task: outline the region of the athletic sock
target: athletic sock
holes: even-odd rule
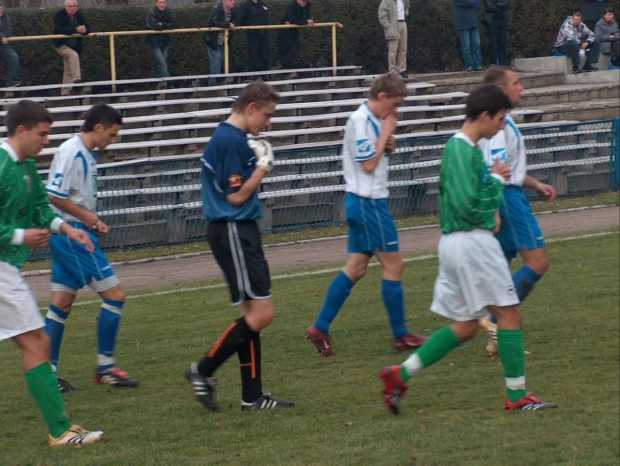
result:
[[[240,366],[242,386],[242,402],[251,403],[258,399],[262,395],[261,370],[261,348],[260,333],[253,332],[252,338],[244,344],[241,345],[238,350],[238,355]]]
[[[252,331],[243,317],[241,317],[230,324],[222,333],[213,345],[200,361],[197,366],[198,372],[205,377],[211,377],[218,367],[224,363],[230,356],[236,352],[251,340],[255,332]]]
[[[50,339],[51,345],[51,364],[52,370],[57,373],[58,360],[66,322],[69,314],[60,309],[52,304],[50,304],[48,310],[45,321],[45,330]]]
[[[25,373],[25,377],[26,383],[31,395],[36,402],[42,414],[50,434],[54,438],[58,438],[71,427],[71,423],[67,419],[66,414],[60,393],[58,387],[57,377],[54,373],[49,362],[45,362],[36,366]]]
[[[334,319],[350,293],[355,283],[343,272],[341,270],[331,282],[326,294],[323,305],[315,322],[316,327],[320,332],[328,333],[330,324]]]
[[[495,324],[497,324],[497,320],[496,316],[492,313],[489,313],[490,319],[491,322]]]
[[[504,371],[507,394],[509,401],[514,402],[522,398],[526,394],[525,385],[525,355],[522,329],[497,329],[497,335],[498,351],[500,360]]]
[[[403,289],[401,280],[392,280],[382,279],[382,296],[387,312],[390,324],[394,338],[403,338],[407,332]]]
[[[122,310],[124,302],[104,298],[100,311],[97,326],[97,367],[100,372],[111,368],[115,366],[114,353],[117,333],[119,328]]]
[[[512,275],[513,280],[516,290],[518,296],[521,302],[524,300],[533,289],[536,283],[541,279],[541,275],[528,266],[524,265]]]
[[[460,345],[460,341],[449,326],[446,326],[433,333],[425,343],[411,356],[402,364],[400,374],[405,382],[412,376],[419,372],[423,368],[427,367],[438,361],[455,348]],[[406,373],[406,377],[402,376]]]

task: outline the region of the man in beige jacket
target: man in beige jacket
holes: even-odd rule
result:
[[[381,25],[384,29],[385,37],[388,43],[388,65],[390,73],[398,73],[404,78],[408,77],[406,70],[407,38],[407,28],[406,19],[409,13],[410,0],[382,0],[378,10],[378,18]]]

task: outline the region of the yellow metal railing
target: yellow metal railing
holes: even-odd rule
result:
[[[163,34],[189,33],[223,31],[225,35],[224,46],[224,74],[229,74],[229,52],[228,35],[231,29],[215,28],[185,28],[183,29],[172,29],[160,31],[147,30],[129,31],[120,31],[94,32],[87,35],[76,34],[72,35],[49,35],[27,36],[14,36],[9,38],[10,42],[34,40],[44,40],[73,37],[91,38],[104,37],[109,37],[110,57],[110,72],[112,81],[116,81],[115,46],[115,37],[120,36]],[[332,41],[332,62],[333,74],[336,75],[337,71],[337,41],[336,28],[343,28],[343,24],[336,22],[327,22],[325,23],[315,23],[311,25],[297,26],[299,25],[277,25],[255,26],[242,26],[236,27],[235,31],[245,30],[266,29],[285,29],[300,28],[298,29],[313,28],[330,27],[332,31],[331,37]]]

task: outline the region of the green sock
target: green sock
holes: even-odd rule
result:
[[[432,334],[426,342],[411,356],[403,363],[399,374],[402,380],[406,382],[410,379],[410,377],[418,372],[423,368],[435,363],[455,348],[460,345],[460,342],[450,327],[446,326]]]
[[[58,389],[57,377],[53,372],[49,362],[44,362],[26,372],[25,375],[26,383],[31,394],[38,406],[43,416],[49,431],[52,437],[56,438],[60,436],[71,427],[71,423],[67,419],[60,393]]]
[[[504,371],[507,390],[507,396],[510,402],[514,402],[525,396],[526,392],[525,387],[525,360],[523,336],[522,330],[518,329],[497,329],[497,340],[499,357],[503,367]]]

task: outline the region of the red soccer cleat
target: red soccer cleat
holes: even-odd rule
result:
[[[421,346],[428,338],[424,336],[410,332],[408,332],[401,338],[393,338],[393,344],[396,350],[399,351],[415,350]]]
[[[407,389],[407,385],[400,377],[399,372],[402,366],[396,365],[395,366],[385,367],[380,371],[379,376],[383,382],[384,386],[383,393],[383,400],[385,405],[392,414],[398,414],[399,408],[398,403],[404,396]]]
[[[311,325],[305,332],[305,335],[307,339],[311,341],[317,348],[320,354],[326,357],[335,356],[335,354],[332,350],[331,338],[329,334],[322,332],[317,329],[315,325]]]
[[[505,405],[505,409],[513,411],[518,410],[542,410],[558,408],[558,404],[547,402],[545,402],[537,397],[533,392],[528,392],[524,397],[520,399],[515,402],[511,402],[506,398]]]

